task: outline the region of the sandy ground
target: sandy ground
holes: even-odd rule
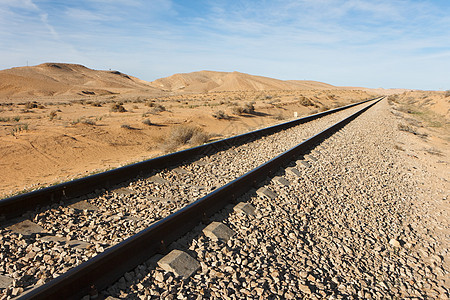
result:
[[[80,99],[69,100],[65,97],[48,97],[27,99],[37,101],[32,105],[24,101],[4,102],[0,108],[0,195],[4,197],[25,190],[30,190],[146,159],[163,154],[169,150],[165,145],[169,143],[165,138],[175,126],[194,126],[202,128],[213,140],[260,128],[292,119],[296,111],[299,117],[364,99],[373,96],[365,92],[338,90],[323,91],[311,90],[312,91],[223,92],[157,97],[148,97],[141,95],[85,96]],[[236,111],[236,107],[243,107],[248,103],[254,103],[256,113],[239,115]],[[126,112],[112,112],[112,107],[121,103]],[[213,116],[221,110],[229,119],[218,119]],[[180,144],[180,148],[194,146]]]

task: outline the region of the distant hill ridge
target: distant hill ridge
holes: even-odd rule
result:
[[[60,63],[44,63],[39,65],[27,67],[17,67],[0,71],[0,97],[47,96],[96,95],[119,94],[134,92],[156,93],[167,92],[185,92],[196,93],[230,91],[292,90],[311,89],[341,89],[323,82],[292,80],[287,81],[235,72],[198,71],[198,72],[176,74],[150,82],[116,71],[94,70],[78,64]]]
[[[156,88],[171,91],[177,91],[194,92],[198,93],[205,92],[236,91],[286,90],[315,89],[336,89],[337,87],[324,83],[312,81],[304,81],[294,80],[286,81],[265,77],[236,72],[197,71],[197,72],[176,74],[165,78],[158,79],[150,83]]]

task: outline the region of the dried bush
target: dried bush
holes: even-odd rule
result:
[[[58,111],[55,110],[51,111],[49,115],[49,119],[52,120],[57,116],[57,112]]]
[[[110,111],[113,112],[126,112],[127,110],[125,109],[121,103],[117,103],[112,105]]]
[[[147,119],[142,120],[142,123],[146,125],[150,125],[149,126],[153,124],[151,123],[150,119],[147,118]]]
[[[323,106],[319,108],[319,112],[323,112],[329,110],[330,108],[328,106],[324,105]]]
[[[255,110],[254,103],[245,103],[243,107],[240,106],[236,106],[232,108],[232,112],[237,115],[241,115],[245,113],[246,114],[254,114],[255,112]]]
[[[191,145],[193,146],[200,145],[209,141],[210,137],[202,128],[186,125],[182,125],[173,128],[165,139],[163,147],[166,151],[173,151],[181,146],[186,145]]]
[[[314,106],[314,104],[309,98],[302,96],[299,100],[299,104],[303,106]]]
[[[213,117],[220,120],[221,119],[229,120],[231,117],[224,112],[225,111],[220,110],[218,111],[214,113],[213,112]]]
[[[446,90],[448,91],[445,91],[444,96],[446,97],[450,97],[450,90]]]
[[[420,134],[411,126],[401,123],[397,125],[399,130],[415,134],[416,135]]]
[[[122,124],[121,127],[122,128],[130,130],[134,129],[134,128],[127,124]]]
[[[45,108],[45,106],[35,101],[31,102],[27,102],[25,105],[25,108],[28,109],[38,108],[41,109]]]

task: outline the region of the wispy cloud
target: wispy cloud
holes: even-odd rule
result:
[[[38,63],[49,60],[77,62],[95,68],[115,68],[149,80],[179,72],[188,72],[201,69],[234,70],[284,79],[313,79],[341,85],[361,85],[379,87],[441,88],[444,84],[443,70],[450,68],[449,60],[444,61],[450,50],[450,4],[445,1],[407,0],[387,1],[356,0],[224,1],[203,0],[189,1],[152,0],[84,0],[69,2],[42,0],[34,2],[30,0],[0,0],[0,67],[4,68],[22,64],[29,58]],[[428,74],[414,75],[421,69]]]

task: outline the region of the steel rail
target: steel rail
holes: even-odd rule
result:
[[[348,117],[295,146],[240,177],[216,190],[145,229],[72,269],[44,285],[30,291],[18,299],[77,299],[89,294],[94,294],[106,288],[120,278],[125,273],[131,270],[157,253],[163,253],[167,245],[176,240],[191,230],[200,223],[203,222],[227,204],[235,203],[238,197],[249,191],[259,183],[275,173],[283,166],[297,157],[305,154],[316,145],[340,129],[384,98],[382,97]]]
[[[242,144],[261,137],[304,123],[317,119],[321,117],[380,98],[378,97],[312,115],[254,131],[224,139],[188,149],[147,160],[71,181],[66,182],[38,190],[0,200],[0,221],[5,221],[22,215],[28,211],[54,203],[65,201],[91,193],[98,189],[109,188],[133,178],[150,174],[155,170],[177,165],[184,161],[192,159],[199,155],[212,154],[230,147]]]

